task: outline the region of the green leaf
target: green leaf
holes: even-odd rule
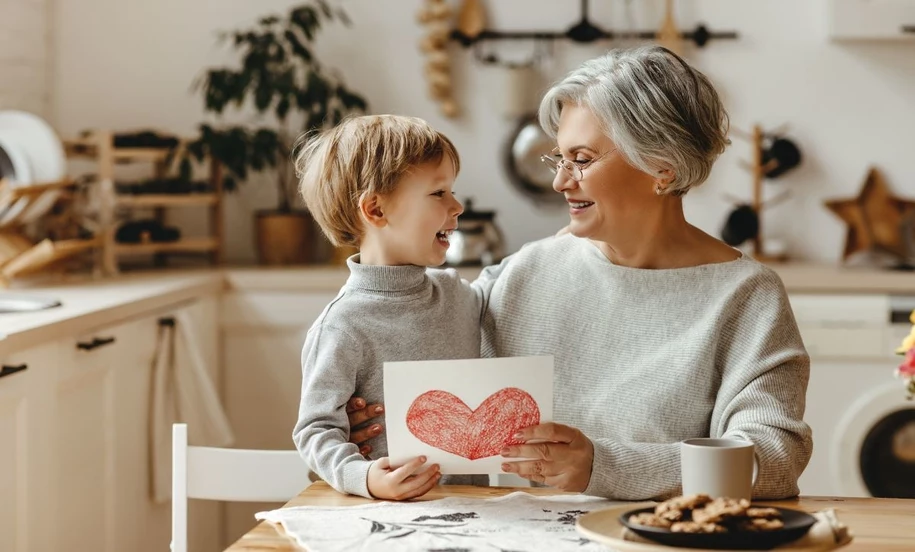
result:
[[[315,71],[309,71],[306,80],[306,86],[310,97],[314,105],[319,105],[323,106],[328,103],[330,96],[330,90],[327,81],[319,74]]]
[[[278,118],[282,121],[286,118],[290,109],[291,105],[290,101],[289,96],[281,98],[277,104],[275,109],[275,113]]]
[[[256,86],[254,102],[256,109],[261,113],[267,110],[270,105],[273,98],[274,91],[266,77],[266,75],[262,75]]]
[[[306,62],[312,62],[312,57],[311,52],[303,45],[299,38],[293,30],[288,29],[283,33],[292,50],[293,54]]]
[[[296,106],[301,110],[305,110],[314,103],[307,89],[300,89],[295,92]]]
[[[360,95],[353,92],[341,85],[337,87],[336,92],[337,97],[338,97],[343,105],[349,110],[356,110],[364,113],[368,108],[366,100]]]
[[[331,19],[333,18],[333,12],[331,8],[328,3],[324,0],[316,0],[317,4],[326,18]]]
[[[312,42],[315,32],[320,28],[320,22],[318,18],[317,13],[313,7],[306,5],[293,9],[290,15],[290,22],[301,30],[308,42]]]

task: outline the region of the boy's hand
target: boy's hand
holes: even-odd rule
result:
[[[420,456],[395,469],[391,469],[388,457],[384,457],[372,463],[367,478],[368,489],[373,498],[393,500],[406,500],[424,495],[436,485],[440,478],[439,466],[435,464],[417,473],[426,461],[426,457]]]

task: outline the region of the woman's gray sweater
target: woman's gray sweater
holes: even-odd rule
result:
[[[488,268],[476,283],[488,289],[483,328],[483,356],[554,355],[554,420],[578,428],[593,441],[595,454],[588,494],[626,500],[661,498],[680,493],[679,440],[698,437],[731,437],[753,441],[761,465],[753,496],[760,498],[781,498],[798,494],[797,480],[812,454],[811,430],[803,420],[810,364],[781,281],[774,271],[745,256],[730,262],[667,270],[633,269],[612,264],[589,240],[567,235],[531,243],[499,265]]]

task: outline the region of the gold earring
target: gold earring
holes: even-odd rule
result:
[[[665,188],[663,187],[662,186],[660,182],[657,182],[655,187],[655,191],[656,195],[663,195]]]

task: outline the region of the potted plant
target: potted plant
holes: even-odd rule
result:
[[[286,16],[264,16],[254,27],[222,33],[222,37],[241,56],[236,68],[219,67],[206,70],[194,87],[204,98],[205,110],[219,118],[230,107],[241,113],[252,108],[257,117],[252,125],[200,125],[200,136],[187,145],[188,156],[181,163],[182,177],[190,177],[191,163],[189,156],[201,161],[208,156],[222,165],[225,171],[225,189],[232,190],[252,173],[276,168],[276,183],[279,201],[276,209],[254,213],[259,260],[265,264],[295,264],[307,262],[313,234],[311,218],[306,211],[294,208],[296,180],[292,164],[294,142],[302,133],[334,125],[350,112],[364,112],[367,106],[364,98],[346,87],[341,78],[319,63],[312,51],[313,39],[324,23],[336,20],[348,25],[350,20],[342,9],[330,7],[325,0],[310,0],[291,8]]]

